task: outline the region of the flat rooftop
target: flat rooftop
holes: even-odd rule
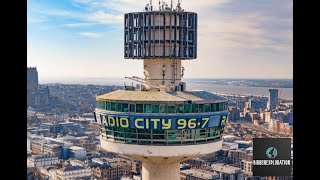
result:
[[[212,170],[216,171],[230,174],[241,173],[241,169],[237,167],[231,166],[226,164],[220,163],[216,163],[218,164],[212,164],[211,166]]]
[[[96,120],[93,118],[70,118],[69,121],[77,121],[82,122],[80,121],[86,122],[90,122]]]
[[[224,98],[214,94],[204,91],[177,91],[171,92],[149,91],[134,91],[122,90],[118,90],[103,95],[97,96],[96,100],[104,101],[117,102],[126,102],[130,101],[135,102],[163,102],[170,103],[170,102],[178,104],[180,103],[182,104],[187,102],[198,103],[206,103],[221,102],[225,102],[228,100]]]
[[[237,140],[235,141],[234,142],[234,143],[243,144],[249,144],[253,142],[251,141]]]
[[[58,157],[52,154],[45,154],[43,155],[33,155],[27,159],[33,160],[32,159],[34,160],[37,159],[54,158],[58,159]]]
[[[222,149],[227,148],[228,149],[232,146],[237,146],[238,148],[238,144],[236,143],[227,142],[223,142],[222,145]]]
[[[237,136],[231,135],[223,135],[222,139],[223,138],[224,139],[233,138],[237,138]]]
[[[203,179],[207,179],[209,180],[219,178],[219,174],[217,174],[217,173],[204,170],[200,169],[188,169],[186,170],[181,170],[180,172],[196,177]]]
[[[115,159],[107,158],[105,157],[101,157],[103,158],[94,158],[93,157],[92,162],[96,162],[101,164],[106,163],[114,163],[119,162]]]
[[[86,149],[78,146],[72,146],[70,147],[69,148],[69,149],[74,150],[84,150]]]

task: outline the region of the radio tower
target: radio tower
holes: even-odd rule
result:
[[[97,106],[95,110],[96,121],[101,124],[101,147],[105,150],[127,156],[142,162],[142,180],[180,180],[180,162],[217,151],[222,148],[222,134],[228,113],[227,108],[227,99],[204,91],[187,91],[186,83],[181,81],[185,73],[182,67],[182,60],[192,60],[197,58],[197,30],[198,18],[196,12],[188,12],[183,10],[180,3],[173,9],[164,2],[160,3],[159,11],[152,7],[152,1],[147,5],[144,12],[133,12],[124,14],[124,59],[143,59],[144,69],[144,77],[125,77],[141,83],[140,88],[136,89],[132,86],[126,86],[126,90],[117,90],[97,97]]]

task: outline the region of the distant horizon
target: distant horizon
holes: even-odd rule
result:
[[[183,81],[187,83],[187,90],[202,90],[214,93],[227,93],[231,94],[252,95],[262,95],[266,96],[268,93],[268,89],[272,89],[275,88],[280,90],[280,97],[284,99],[293,100],[293,94],[292,79],[236,79],[232,79],[202,78],[184,78]],[[131,85],[135,86],[140,83],[127,79],[118,77],[116,78],[109,78],[105,77],[101,78],[90,78],[86,78],[60,79],[55,78],[50,80],[41,79],[39,82],[40,85],[50,85],[48,86],[57,85],[82,85],[86,86],[90,85],[97,86],[118,86]],[[230,82],[233,80],[249,80],[242,85],[236,85],[224,83],[223,79],[227,81],[224,82]],[[288,87],[282,86],[278,87],[271,84],[277,82],[281,84],[281,81],[284,81],[283,85],[289,84],[292,85]],[[253,81],[249,82],[251,80],[263,81],[253,86],[249,86]],[[258,84],[264,84],[265,80],[267,84],[260,86]]]
[[[39,77],[39,83],[40,85],[49,84],[62,84],[85,85],[109,85],[122,86],[126,84],[128,85],[129,84],[133,83],[134,85],[139,84],[138,82],[122,77],[80,77],[48,78],[43,78]],[[198,84],[212,84],[226,86],[233,86],[235,85],[219,84],[225,82],[240,81],[244,81],[244,83],[252,81],[260,81],[264,82],[264,81],[270,85],[266,86],[246,86],[249,87],[262,87],[279,88],[270,84],[271,83],[281,83],[282,81],[291,84],[291,86],[289,87],[280,87],[283,88],[292,88],[293,79],[285,79],[281,78],[277,79],[263,78],[265,79],[250,78],[244,79],[246,78],[211,78],[205,77],[207,78],[183,78],[182,81],[193,84],[195,83]]]
[[[125,77],[121,76],[84,76],[73,76],[55,77],[44,76],[42,77],[38,72],[39,79],[48,79],[52,80],[57,79],[57,80],[66,79],[64,80],[73,79],[110,79],[125,79]],[[202,79],[219,80],[293,80],[293,78],[280,78],[282,77],[276,78],[240,78],[236,78],[228,77],[224,78],[206,77],[188,77],[182,79]],[[128,75],[127,77],[129,77]]]

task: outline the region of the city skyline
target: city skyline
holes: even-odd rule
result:
[[[40,74],[45,78],[88,77],[108,77],[143,76],[139,69],[142,69],[142,61],[126,60],[123,57],[123,13],[127,11],[141,11],[144,7],[132,0],[110,0],[106,1],[84,0],[73,0],[56,2],[28,0],[28,66],[37,66]],[[187,10],[198,11],[199,20],[198,58],[194,62],[187,61],[182,64],[186,69],[185,78],[278,78],[292,78],[292,1],[261,1],[257,2],[225,0],[203,1],[182,1],[182,7]],[[157,1],[153,1],[156,10],[158,8]],[[92,66],[99,63],[99,66]]]

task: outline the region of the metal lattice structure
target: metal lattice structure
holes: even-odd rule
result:
[[[193,59],[197,59],[197,14],[193,12],[173,11],[153,11],[129,13],[125,14],[124,29],[124,58],[129,59],[150,59],[154,58]]]

